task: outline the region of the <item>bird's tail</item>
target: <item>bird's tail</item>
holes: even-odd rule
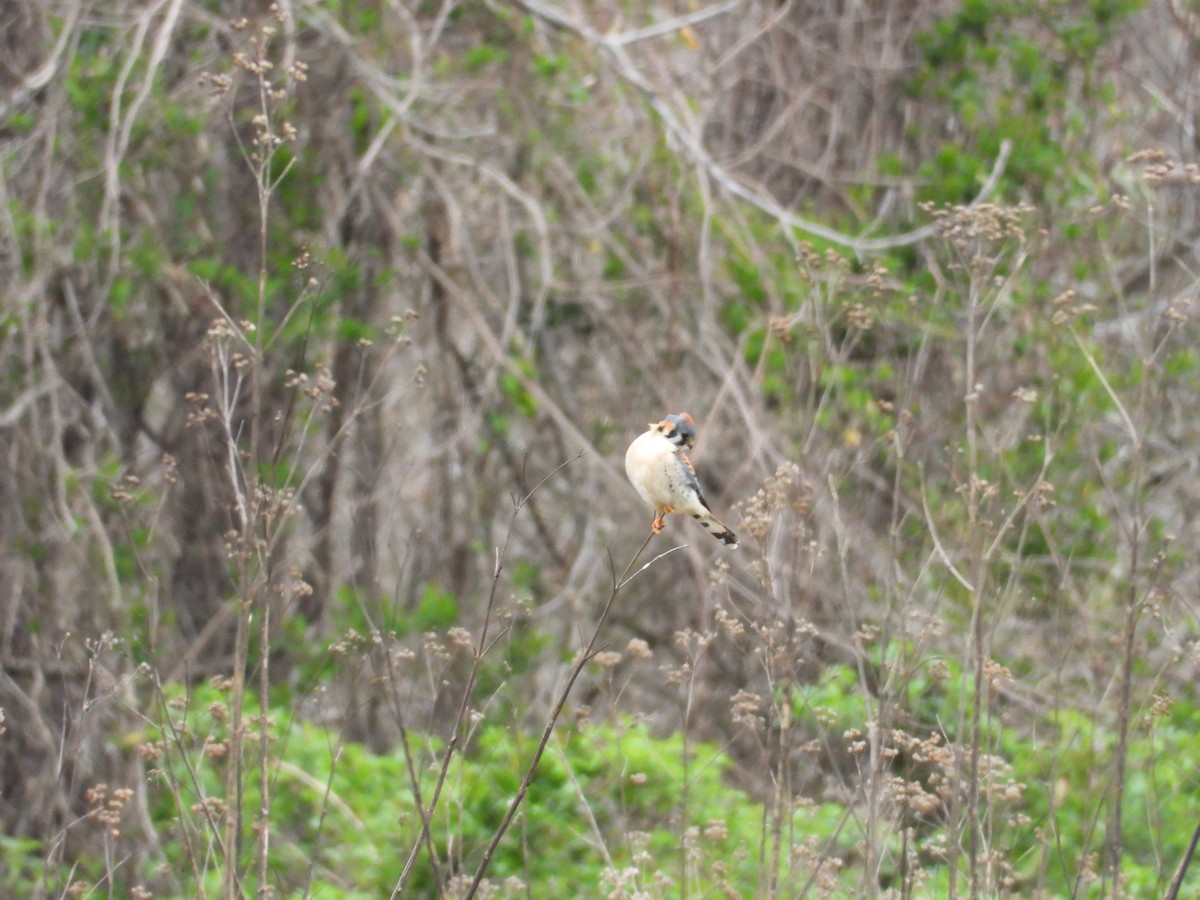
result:
[[[735,533],[714,516],[710,514],[696,515],[693,517],[713,536],[731,549],[737,549],[739,542]]]

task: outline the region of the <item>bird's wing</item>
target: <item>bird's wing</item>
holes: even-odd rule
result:
[[[682,449],[677,449],[676,454],[683,465],[685,473],[685,482],[688,488],[694,491],[700,503],[706,509],[710,509],[703,495],[702,489],[694,468],[687,455]]]

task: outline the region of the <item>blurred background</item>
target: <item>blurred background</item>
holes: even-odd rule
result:
[[[1186,2],[613,2],[48,0],[0,9],[0,823],[0,886],[17,895],[277,895],[582,896],[1161,896],[1182,878],[1198,807],[1196,361],[1198,10]],[[743,539],[733,553],[678,516],[640,554],[652,517],[624,478],[623,451],[648,423],[683,410],[699,423],[694,461],[710,505]],[[509,834],[501,819],[525,772],[534,784]]]

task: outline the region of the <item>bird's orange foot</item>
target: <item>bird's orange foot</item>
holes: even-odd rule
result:
[[[655,518],[652,524],[652,530],[655,535],[661,533],[664,527],[664,522],[662,514],[656,514]]]

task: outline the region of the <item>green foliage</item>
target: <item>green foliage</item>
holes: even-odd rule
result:
[[[378,332],[373,326],[366,322],[351,316],[346,316],[339,319],[337,323],[337,331],[339,339],[346,342],[355,343],[374,340]]]
[[[0,888],[9,896],[32,896],[40,893],[41,875],[40,858],[43,852],[39,840],[13,837],[0,833]]]
[[[537,414],[538,404],[536,398],[527,385],[532,382],[536,381],[537,371],[535,363],[529,358],[514,353],[510,358],[516,371],[506,369],[500,373],[498,381],[505,401],[499,408],[489,411],[486,416],[486,421],[493,436],[503,441],[508,434],[513,413],[530,421]]]
[[[459,608],[456,597],[432,583],[426,583],[422,590],[421,598],[411,620],[411,627],[418,632],[424,632],[436,629],[444,629],[456,623],[459,615]]]
[[[972,198],[997,156],[1002,139],[1011,140],[1015,146],[1005,173],[1003,195],[1058,199],[1089,191],[1091,162],[1085,143],[1071,139],[1085,130],[1085,123],[1068,115],[1074,85],[1083,84],[1084,101],[1097,99],[1096,74],[1099,53],[1127,17],[1143,4],[1137,0],[1083,3],[969,0],[940,20],[920,38],[926,64],[911,85],[914,95],[939,98],[959,121],[963,132],[973,138],[944,143],[937,157],[923,165],[920,173],[930,185],[921,198],[941,202],[964,202]]]
[[[357,86],[350,89],[347,93],[347,98],[350,104],[350,124],[355,140],[355,147],[358,153],[365,153],[377,126],[377,116],[375,106],[366,90]]]
[[[494,64],[505,62],[509,57],[508,51],[503,48],[484,43],[468,49],[464,55],[462,60],[468,71],[477,71]]]
[[[522,810],[520,824],[500,846],[489,875],[495,881],[514,875],[542,890],[578,894],[595,892],[605,875],[604,844],[616,870],[634,867],[649,884],[658,872],[675,879],[682,865],[681,822],[697,825],[697,842],[689,856],[689,886],[700,892],[722,886],[751,895],[759,884],[758,846],[764,838],[759,804],[727,783],[729,758],[714,746],[686,742],[681,734],[655,738],[645,727],[616,723],[561,729],[543,758]],[[407,766],[399,750],[379,755],[297,718],[285,707],[272,710],[272,804],[271,879],[277,891],[308,890],[319,896],[379,896],[393,888],[408,848],[419,839],[420,821],[411,792]],[[228,713],[224,694],[203,686],[185,697],[172,690],[172,730],[152,729],[141,740],[168,747],[155,783],[152,815],[164,838],[162,849],[183,893],[194,893],[180,832],[187,829],[195,846],[204,846],[208,824],[194,813],[201,798],[223,796],[226,763],[213,751],[228,735]],[[430,828],[436,847],[459,846],[463,871],[472,872],[516,791],[534,745],[534,737],[486,722],[451,768]],[[409,740],[424,757],[416,762],[423,798],[431,798],[444,746],[439,740]],[[814,807],[800,811],[790,828],[830,827],[840,814],[836,808]],[[432,890],[432,871],[422,855],[409,886],[414,892]],[[247,809],[258,809],[258,780],[249,776],[244,787]],[[204,877],[205,891],[217,891],[220,873],[211,870]],[[246,697],[246,717],[257,716],[257,700]],[[117,876],[132,885],[140,875],[119,870]],[[18,857],[31,847],[12,848]]]
[[[552,80],[568,69],[570,61],[566,54],[534,54],[531,59],[531,68],[537,77],[548,80]]]
[[[1037,848],[1043,838],[1036,826],[1051,822],[1057,845],[1049,857],[1049,878],[1059,891],[1066,891],[1085,863],[1084,856],[1102,845],[1105,823],[1105,794],[1112,788],[1107,779],[1097,784],[1096,774],[1105,770],[1115,737],[1106,723],[1076,711],[1056,710],[1053,727],[1034,741],[1013,731],[996,729],[1013,765],[1013,780],[1028,786],[1021,811],[1031,821],[1014,835],[1012,859],[1020,862],[1018,870],[1025,884],[1033,884],[1039,861]],[[1200,780],[1192,757],[1197,709],[1193,704],[1175,704],[1165,719],[1148,714],[1131,734],[1125,804],[1128,821],[1141,823],[1126,834],[1124,872],[1129,879],[1133,896],[1160,896],[1164,887],[1162,859],[1181,859],[1192,829],[1179,827],[1180,822],[1194,822],[1194,810],[1200,799]],[[1187,721],[1182,729],[1176,723]]]
[[[537,411],[537,402],[533,395],[525,386],[525,379],[510,371],[504,371],[500,377],[500,385],[505,395],[516,409],[518,413],[526,418],[533,418]],[[532,364],[525,364],[520,367],[530,372]]]
[[[754,304],[760,304],[767,298],[761,281],[762,276],[757,267],[747,259],[737,256],[731,256],[725,261],[734,284],[744,301]]]
[[[433,582],[426,582],[421,587],[419,599],[412,610],[398,609],[383,598],[364,596],[348,585],[341,586],[331,612],[339,633],[345,634],[368,635],[378,628],[384,633],[401,637],[441,631],[458,624],[462,612],[458,598]],[[323,648],[317,655],[323,668],[329,664],[328,657]]]
[[[810,723],[833,724],[840,730],[860,726],[868,717],[859,683],[859,673],[851,666],[830,666],[818,682],[804,686],[797,690],[793,698],[794,715],[797,722]]]
[[[1031,733],[1022,726],[1009,726],[1000,713],[983,718],[982,746],[987,759],[981,799],[994,846],[1004,846],[1016,890],[1031,890],[1046,867],[1046,890],[1051,896],[1067,895],[1088,854],[1095,854],[1103,844],[1107,782],[1097,782],[1097,773],[1104,772],[1116,738],[1107,722],[1098,716],[1057,707]],[[1145,823],[1127,837],[1125,871],[1140,896],[1158,896],[1163,888],[1162,859],[1181,859],[1192,829],[1177,827],[1178,823],[1195,821],[1191,812],[1200,801],[1200,781],[1191,747],[1200,713],[1194,703],[1159,704],[1145,711],[1130,739],[1126,807],[1129,820]],[[954,660],[944,659],[918,669],[907,679],[903,696],[895,698],[905,711],[908,732],[921,741],[929,738],[935,747],[954,740],[973,690],[972,679]],[[798,692],[794,698],[795,720],[803,728],[830,735],[860,735],[873,713],[864,703],[855,669],[837,665],[828,669],[820,682]],[[901,754],[896,757],[893,772],[935,795],[945,776],[926,756]],[[915,836],[926,851],[934,851],[943,822],[920,821]],[[924,877],[945,881],[944,864],[927,865]],[[856,844],[855,825],[843,837],[848,847]]]
[[[202,281],[208,283],[231,301],[238,301],[241,306],[246,306],[251,298],[256,295],[257,283],[254,276],[232,265],[227,264],[215,257],[200,257],[188,261],[187,265],[189,272]]]

